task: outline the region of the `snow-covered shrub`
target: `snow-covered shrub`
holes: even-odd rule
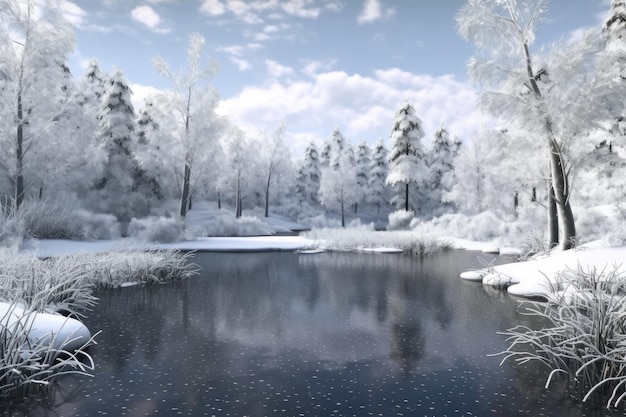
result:
[[[331,228],[341,228],[341,221],[337,219],[329,218],[324,214],[319,214],[315,216],[308,219],[307,223],[312,229]]]
[[[396,230],[404,230],[409,229],[411,222],[415,218],[415,213],[412,211],[399,210],[389,214],[389,221],[387,229],[391,231]]]
[[[432,253],[438,250],[445,249],[449,246],[445,243],[432,238],[425,237],[411,231],[375,231],[372,224],[346,228],[330,228],[314,229],[303,234],[303,237],[316,241],[316,246],[321,246],[329,250],[348,251],[376,248],[393,248],[400,249],[405,252],[419,255]]]
[[[626,241],[626,211],[618,205],[605,205],[581,209],[576,210],[576,222],[577,234],[585,242],[601,239],[603,243],[612,246],[622,246]]]
[[[72,201],[27,199],[17,210],[14,209],[9,212],[9,218],[13,218],[17,223],[19,232],[22,237],[32,237],[42,239],[70,239],[78,237],[78,232],[75,227],[73,220],[73,206]]]
[[[255,217],[243,216],[237,219],[231,215],[224,215],[216,217],[206,226],[207,236],[264,236],[273,234],[271,228],[265,223]]]
[[[76,229],[78,229],[78,236],[82,239],[94,240],[101,239],[118,239],[121,235],[120,225],[115,216],[111,214],[93,213],[82,209],[74,211],[74,220]]]
[[[179,218],[157,217],[149,217],[140,219],[132,218],[128,227],[128,235],[137,238],[142,241],[163,243],[179,241],[183,240],[185,236],[185,225],[183,220]]]

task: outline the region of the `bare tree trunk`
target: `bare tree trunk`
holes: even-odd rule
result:
[[[23,146],[23,112],[22,95],[20,91],[17,96],[17,121],[16,144],[16,168],[15,191],[15,210],[19,209],[23,201],[24,195],[24,185],[23,162],[24,155]]]
[[[550,160],[552,184],[559,222],[559,233],[560,237],[559,242],[562,250],[572,249],[576,243],[576,232],[574,218],[569,199],[569,190],[568,177],[560,149],[552,137],[550,141]]]
[[[269,212],[269,195],[271,179],[271,175],[272,174],[268,175],[265,192],[265,208],[264,217],[268,218]]]
[[[342,227],[346,228],[345,227],[345,223],[344,210],[344,200],[342,195],[341,202],[341,221]]]
[[[405,211],[408,212],[409,210],[409,183],[406,183],[405,188]]]
[[[548,186],[548,196],[549,196],[547,204],[548,204],[548,247],[551,249],[557,246],[559,241],[559,230],[558,217],[555,197],[551,181],[549,181]]]
[[[180,213],[179,211],[180,216],[185,217],[187,212],[187,210],[189,203],[190,186],[191,168],[188,162],[185,163],[183,182],[180,205]]]
[[[222,210],[221,209],[221,197],[219,188],[217,192],[218,204],[218,209]]]

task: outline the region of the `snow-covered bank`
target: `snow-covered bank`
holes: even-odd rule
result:
[[[211,237],[179,242],[157,244],[153,243],[142,243],[131,239],[119,240],[80,241],[55,239],[33,240],[26,241],[22,246],[21,251],[28,253],[34,253],[38,256],[43,257],[66,255],[74,255],[84,253],[98,253],[114,251],[139,250],[149,250],[162,249],[188,251],[281,251],[290,251],[308,248],[314,244],[313,240],[297,236],[259,236],[257,237]]]
[[[57,350],[64,349],[70,351],[78,349],[84,345],[89,343],[92,337],[90,332],[85,325],[78,320],[57,314],[47,313],[39,313],[32,311],[27,311],[13,304],[0,302],[0,327],[14,331],[19,329],[25,331],[31,347],[31,349],[42,349],[46,350],[50,347]]]
[[[567,270],[574,270],[579,268],[583,271],[615,271],[621,272],[625,271],[623,263],[626,258],[626,246],[620,247],[601,247],[594,244],[567,251],[553,251],[549,256],[545,255],[539,256],[524,262],[519,262],[500,265],[471,273],[462,274],[462,279],[482,281],[483,284],[508,289],[509,293],[524,297],[552,297],[554,289],[559,289],[558,282],[559,274]]]

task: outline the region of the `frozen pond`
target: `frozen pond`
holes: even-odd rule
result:
[[[311,255],[287,253],[199,253],[194,260],[202,266],[204,275],[187,281],[153,288],[140,287],[101,292],[97,310],[90,313],[86,323],[92,331],[103,330],[92,353],[97,366],[94,379],[67,377],[48,399],[37,398],[20,407],[5,408],[4,415],[19,416],[303,416],[596,416],[611,415],[599,404],[587,405],[571,400],[564,383],[547,391],[543,389],[545,373],[499,364],[500,359],[486,356],[505,349],[505,339],[495,333],[530,319],[517,315],[518,301],[506,294],[458,279],[459,272],[479,265],[478,256],[488,261],[494,257],[473,252],[453,251],[426,258],[385,254],[330,253]]]

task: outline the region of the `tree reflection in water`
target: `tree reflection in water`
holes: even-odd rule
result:
[[[486,355],[503,350],[507,343],[496,333],[526,319],[517,314],[517,302],[501,292],[488,293],[479,285],[459,281],[458,274],[464,269],[480,266],[475,253],[451,252],[423,258],[400,255],[337,253],[304,256],[290,253],[235,254],[231,253],[197,254],[195,261],[201,265],[204,274],[194,279],[151,288],[140,287],[100,292],[100,303],[85,321],[92,331],[103,331],[93,352],[97,370],[94,380],[65,380],[65,385],[77,388],[69,399],[52,403],[41,401],[6,416],[90,416],[104,414],[123,416],[166,415],[246,415],[250,416],[337,415],[399,414],[410,415],[557,415],[565,409],[569,415],[589,415],[595,411],[558,393],[541,394],[535,387],[544,383],[531,373],[520,373],[517,367],[499,366],[499,360]]]

